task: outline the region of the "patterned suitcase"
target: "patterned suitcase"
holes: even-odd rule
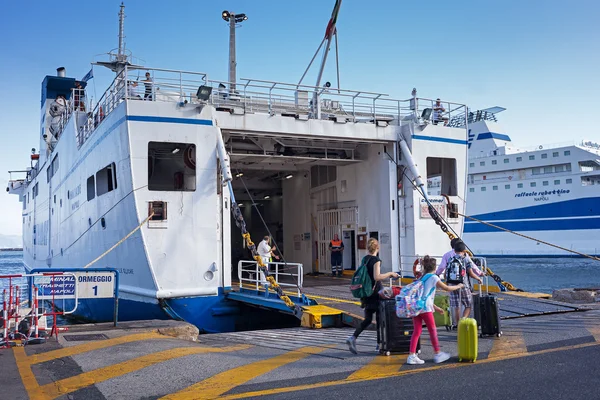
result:
[[[380,353],[388,355],[392,353],[409,353],[411,336],[414,330],[414,326],[411,318],[397,318],[395,310],[395,299],[380,300],[379,317],[379,322],[378,326],[380,339]],[[420,339],[417,345],[417,351],[420,352]]]
[[[462,318],[458,324],[458,355],[459,361],[466,361],[475,362],[478,354],[478,329],[476,320],[472,318]]]

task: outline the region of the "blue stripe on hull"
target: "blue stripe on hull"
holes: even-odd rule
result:
[[[590,218],[586,219],[575,219],[553,220],[525,221],[503,222],[494,222],[493,224],[502,228],[517,232],[550,231],[585,230],[589,230],[600,229],[600,218]],[[476,222],[472,223],[466,223],[464,226],[464,233],[481,233],[504,232],[498,229]]]
[[[533,206],[495,212],[473,215],[473,217],[481,220],[488,221],[514,220],[523,219],[580,217],[587,216],[600,216],[600,197],[592,197],[588,198],[583,198]],[[478,222],[467,221],[469,224]]]

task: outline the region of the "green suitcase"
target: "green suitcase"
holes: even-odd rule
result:
[[[444,326],[447,331],[451,330],[452,323],[450,313],[449,300],[449,296],[445,295],[436,295],[434,299],[434,304],[444,310],[443,314],[437,313],[439,312],[434,312],[434,319],[437,327]]]

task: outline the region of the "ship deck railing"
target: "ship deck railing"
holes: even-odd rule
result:
[[[364,123],[375,124],[379,126],[400,125],[408,121],[417,121],[422,124],[434,121],[423,121],[422,117],[426,108],[432,108],[436,100],[416,97],[404,100],[393,99],[383,93],[349,90],[243,78],[241,82],[235,83],[208,79],[208,74],[186,71],[152,68],[130,70],[126,66],[115,78],[101,97],[86,115],[83,123],[78,119],[77,143],[79,147],[90,137],[98,126],[124,100],[137,101],[172,102],[181,107],[190,107],[195,105],[210,104],[220,111],[228,111],[233,114],[263,114],[287,116],[302,120],[317,119],[334,121],[338,123]],[[445,109],[443,116],[453,122],[460,116],[465,116],[466,106],[456,102],[442,102]],[[61,125],[61,131],[76,107],[72,94],[65,115],[65,123]],[[210,90],[210,94],[204,97],[200,89]],[[150,73],[150,80],[145,80],[145,72]]]

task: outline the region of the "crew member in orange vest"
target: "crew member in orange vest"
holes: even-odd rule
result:
[[[342,276],[343,271],[342,262],[342,256],[344,248],[343,242],[339,238],[338,234],[334,234],[334,239],[330,241],[329,248],[331,252],[331,260],[332,276]]]

